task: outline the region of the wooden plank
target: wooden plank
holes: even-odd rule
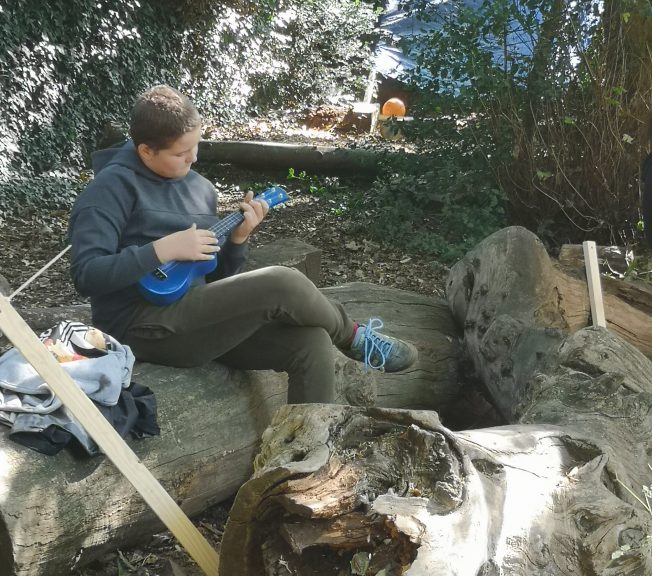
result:
[[[140,461],[136,455],[90,400],[63,369],[13,307],[6,297],[0,295],[0,328],[16,348],[41,376],[72,414],[81,424],[106,455],[129,481],[207,575],[218,576],[219,557],[216,552],[150,472]]]
[[[597,255],[597,250],[595,242],[586,240],[583,244],[584,257],[589,295],[593,325],[606,328],[606,324],[602,294],[600,279],[600,273]]]

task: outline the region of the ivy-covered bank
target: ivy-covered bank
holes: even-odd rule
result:
[[[358,91],[368,71],[372,33],[377,15],[372,3],[337,0],[234,2],[147,0],[9,0],[0,7],[0,181],[84,166],[107,124],[124,125],[134,97],[147,86],[162,81],[187,91],[206,117],[226,121],[238,114],[260,112],[273,105],[281,107],[327,100]]]

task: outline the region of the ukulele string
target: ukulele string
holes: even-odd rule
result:
[[[231,213],[214,225],[207,229],[214,232],[217,238],[219,238],[224,235],[241,222],[244,221],[244,216],[241,211],[237,211]],[[262,194],[253,199],[256,200],[265,200],[270,206],[273,206],[273,198],[266,197],[266,194]]]
[[[208,228],[208,230],[215,233],[215,235],[218,239],[229,231],[243,220],[245,220],[241,213],[234,212],[219,221],[219,222]],[[169,272],[178,265],[180,264],[180,261],[171,261],[159,267],[159,270]]]
[[[10,302],[15,296],[21,292],[39,276],[52,265],[64,255],[71,247],[71,245],[69,245],[59,253],[40,269],[18,288],[12,293],[7,297]]]
[[[234,212],[224,218],[214,225],[209,228],[210,231],[214,232],[217,238],[222,236],[232,228],[244,220],[244,216],[239,212]]]

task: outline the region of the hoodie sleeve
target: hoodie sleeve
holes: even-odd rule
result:
[[[85,191],[73,208],[70,219],[69,234],[72,246],[71,263],[71,273],[74,284],[81,295],[88,296],[96,296],[116,291],[136,283],[144,275],[160,265],[152,243],[119,249],[120,238],[132,210],[131,203],[127,197],[116,194],[100,185]],[[98,196],[102,197],[102,207],[92,200]]]
[[[248,251],[248,241],[241,244],[236,244],[227,239],[218,255],[219,259],[219,265],[214,272],[206,276],[206,281],[211,282],[234,275],[242,271],[246,262]]]

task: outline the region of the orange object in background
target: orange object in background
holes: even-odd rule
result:
[[[405,116],[406,110],[405,104],[398,98],[394,97],[389,99],[383,104],[381,112],[382,115],[389,116],[401,117]]]

